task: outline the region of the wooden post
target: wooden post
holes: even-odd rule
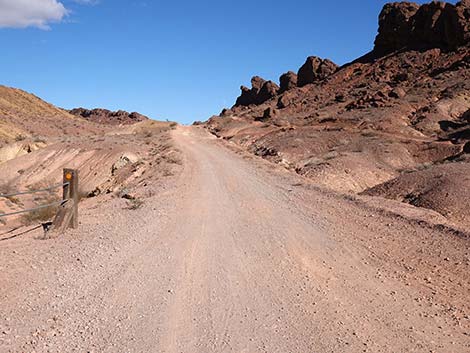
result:
[[[72,215],[70,221],[70,227],[74,229],[78,228],[78,213],[79,191],[78,187],[79,175],[78,170],[70,169],[63,169],[63,180],[64,184],[63,191],[63,200],[73,200]]]
[[[52,227],[49,232],[45,234],[45,238],[50,238],[64,233],[66,229],[70,226],[73,213],[72,211],[74,206],[73,200],[67,200],[62,203],[59,208],[58,212],[55,217],[52,223]]]

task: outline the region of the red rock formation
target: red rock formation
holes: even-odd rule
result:
[[[256,104],[261,104],[274,97],[278,94],[279,90],[279,86],[273,82],[272,81],[269,81],[265,82],[260,90],[256,99]]]
[[[305,63],[299,70],[297,75],[298,79],[297,83],[299,87],[307,85],[323,79],[335,72],[339,68],[336,64],[331,61],[327,59],[322,59],[315,56],[311,56],[307,58]]]
[[[250,89],[244,86],[241,86],[241,94],[236,101],[235,106],[248,106],[252,104],[256,104],[258,94],[261,89],[263,85],[266,81],[258,76],[254,76],[251,80],[252,89]]]
[[[406,2],[398,2],[385,5],[379,17],[379,32],[376,38],[374,52],[378,55],[384,55],[402,49],[421,49],[440,48],[446,50],[455,50],[458,46],[462,46],[470,41],[470,0],[465,0],[453,5],[448,3],[435,1],[421,6],[414,3]]]
[[[261,104],[270,99],[274,97],[278,94],[279,88],[274,82],[270,81],[266,81],[258,76],[256,76],[251,79],[252,88],[250,89],[244,86],[241,87],[242,94],[238,98],[236,102],[235,106],[248,106],[253,104],[257,105]]]
[[[297,74],[291,71],[290,71],[280,76],[280,93],[282,93],[293,88],[297,87],[297,83],[298,79]]]

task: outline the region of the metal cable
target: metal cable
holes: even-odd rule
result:
[[[31,212],[46,208],[62,204],[62,203],[66,201],[62,200],[53,203],[44,205],[29,209],[23,210],[5,214],[0,214],[0,218],[6,217],[19,214]]]
[[[43,226],[41,225],[40,225],[33,228],[29,229],[25,231],[5,238],[0,238],[0,241],[6,241],[17,237],[23,235],[40,228]]]
[[[12,233],[17,230],[21,228],[21,226],[11,229],[10,230],[0,234],[0,236],[6,235]]]
[[[32,194],[36,193],[50,191],[59,188],[59,187],[63,187],[71,184],[68,182],[65,183],[57,184],[47,188],[29,191],[20,192],[8,194],[0,194],[0,198],[6,198],[23,195]]]

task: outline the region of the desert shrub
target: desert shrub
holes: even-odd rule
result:
[[[18,205],[22,205],[22,204],[21,200],[18,197],[12,196],[5,198],[8,200],[12,203]]]
[[[323,156],[324,160],[331,160],[336,158],[339,157],[339,153],[335,151],[331,151],[327,153]]]
[[[144,201],[138,198],[134,198],[134,199],[127,200],[127,207],[125,207],[129,210],[136,210],[140,208],[144,205]]]
[[[51,207],[44,208],[27,213],[22,216],[22,222],[27,225],[34,224],[32,223],[44,222],[52,220],[55,216],[57,212],[57,206],[49,206]]]
[[[376,133],[370,130],[365,130],[361,132],[361,135],[364,137],[376,137]]]
[[[175,153],[169,153],[161,157],[167,162],[171,164],[183,165],[183,162],[179,155]]]
[[[41,137],[35,137],[33,140],[34,143],[45,143],[48,141],[45,138]]]
[[[16,136],[15,139],[16,142],[24,141],[26,138],[24,135],[20,134]]]
[[[82,200],[90,197],[90,192],[88,192],[82,189],[79,189],[78,194],[78,201],[80,202]]]

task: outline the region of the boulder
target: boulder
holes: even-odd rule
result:
[[[298,97],[295,93],[295,91],[289,91],[285,92],[281,95],[280,96],[277,103],[277,108],[279,109],[283,109],[289,106],[294,101],[296,97]]]
[[[286,91],[294,88],[297,87],[297,82],[298,78],[296,73],[290,71],[280,76],[280,93],[282,93]]]
[[[219,116],[221,117],[225,117],[229,116],[233,114],[233,111],[230,109],[224,108],[221,112]]]
[[[331,61],[327,59],[322,59],[315,56],[311,56],[307,58],[305,63],[299,70],[297,76],[297,83],[298,87],[302,87],[308,84],[310,84],[324,79],[335,72],[339,68],[336,64]]]
[[[470,154],[470,142],[467,142],[463,147],[463,153]]]
[[[469,110],[462,115],[462,120],[464,120],[468,122],[470,122],[470,110]]]
[[[265,121],[274,118],[277,114],[278,113],[277,110],[271,107],[268,108],[263,111],[263,116],[262,120]]]
[[[389,94],[388,93],[389,97],[399,99],[399,98],[403,98],[406,94],[406,92],[403,88],[399,87],[395,87]]]

